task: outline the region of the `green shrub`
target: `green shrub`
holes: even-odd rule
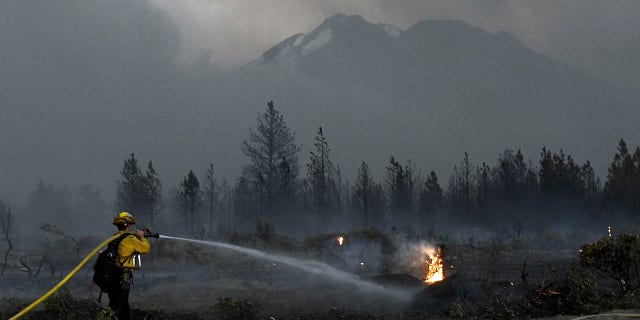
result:
[[[596,279],[595,275],[583,269],[573,266],[569,270],[564,285],[560,290],[566,292],[561,309],[561,312],[565,314],[592,314],[604,311],[606,302],[602,298],[602,293]]]
[[[73,319],[72,308],[72,298],[70,292],[64,286],[53,295],[44,301],[45,311],[49,319],[55,319],[59,320],[68,319]]]
[[[101,310],[98,314],[96,318],[96,320],[117,320],[117,314],[111,309],[107,307],[107,308]]]
[[[475,310],[471,304],[461,299],[457,299],[457,300],[452,302],[447,306],[446,310],[446,315],[450,318],[464,318],[473,317],[475,314]]]
[[[490,299],[488,304],[486,305],[482,315],[484,318],[491,319],[512,319],[521,318],[517,310],[518,306],[512,302],[509,297],[501,296],[495,296]]]
[[[628,234],[620,234],[615,237],[606,236],[594,243],[582,245],[580,256],[580,262],[583,266],[593,268],[602,274],[611,278],[618,282],[621,291],[625,294],[638,290],[640,286],[640,240],[639,236]]]

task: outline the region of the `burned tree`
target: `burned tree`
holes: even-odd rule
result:
[[[7,248],[4,253],[2,268],[0,270],[0,276],[2,276],[7,266],[8,261],[8,257],[10,253],[13,248],[13,239],[15,232],[15,215],[11,212],[11,208],[0,201],[0,226],[2,233],[2,238],[3,242],[7,243]]]
[[[79,253],[80,247],[80,241],[74,237],[66,233],[56,226],[57,225],[51,224],[46,223],[41,225],[40,224],[40,229],[44,231],[60,237],[70,241],[74,243],[76,260],[78,260]]]

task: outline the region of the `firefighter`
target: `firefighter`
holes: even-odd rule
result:
[[[113,223],[118,229],[118,234],[129,233],[131,234],[123,238],[119,243],[116,264],[121,272],[120,283],[109,289],[107,293],[109,298],[109,307],[117,313],[119,320],[129,320],[130,307],[128,301],[130,288],[133,283],[133,270],[140,266],[136,266],[137,255],[150,253],[150,243],[146,238],[143,230],[139,230],[132,231],[132,228],[135,223],[135,218],[129,212],[121,212],[114,217]]]

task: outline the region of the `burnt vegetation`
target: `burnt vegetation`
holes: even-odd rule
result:
[[[543,146],[537,159],[527,159],[521,150],[505,149],[493,163],[474,163],[471,155],[463,153],[445,183],[436,171],[418,167],[423,161],[403,161],[391,154],[386,167],[378,171],[363,160],[350,181],[332,159],[331,140],[319,127],[308,155],[301,155],[301,146],[272,101],[240,147],[248,159],[241,176],[230,181],[217,175],[214,163],[205,168],[186,168],[182,181],[163,182],[150,160],[143,171],[134,153],[125,158],[117,183],[114,209],[134,212],[137,218],[163,233],[199,239],[216,240],[297,257],[317,260],[386,286],[412,287],[417,292],[410,306],[397,310],[366,312],[363,307],[326,306],[325,311],[308,310],[303,306],[286,306],[286,314],[277,314],[279,304],[265,298],[215,297],[198,312],[153,309],[133,311],[134,319],[262,319],[276,313],[279,318],[304,319],[339,319],[508,318],[541,317],[562,314],[591,314],[615,308],[639,308],[640,240],[635,233],[640,205],[640,147],[631,152],[621,138],[602,183],[588,160],[581,164],[562,150],[552,151]],[[40,181],[23,209],[0,202],[0,276],[13,279],[3,282],[2,289],[19,288],[17,279],[44,287],[62,276],[100,236],[89,232],[85,226],[108,223],[114,210],[101,197],[100,192],[88,184],[73,192]],[[258,282],[278,283],[275,264],[266,267],[252,262],[221,259],[201,248],[158,242],[150,266],[160,270],[173,264],[207,266],[204,279],[215,280],[226,277],[246,278],[253,271]],[[402,265],[398,254],[403,244],[421,241],[440,244],[444,252],[445,280],[428,287],[421,281],[421,270]],[[69,291],[61,291],[47,302],[45,309],[34,313],[30,319],[111,319],[112,315],[95,302],[72,296]],[[9,317],[27,303],[23,300],[4,298],[0,318]],[[41,233],[30,229],[29,220],[38,220]],[[335,240],[342,236],[346,237],[344,247]],[[199,178],[197,169],[204,169],[205,175]]]

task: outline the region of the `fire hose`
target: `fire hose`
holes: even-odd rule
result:
[[[70,272],[61,280],[50,290],[21,311],[8,320],[14,320],[18,319],[34,308],[41,303],[60,288],[63,285],[73,276],[79,271],[82,266],[88,262],[90,258],[96,254],[101,248],[105,246],[110,242],[118,238],[121,234],[118,233],[109,238],[105,240],[101,243],[95,248]],[[146,233],[144,237],[154,237],[158,238],[160,236],[156,233]]]

